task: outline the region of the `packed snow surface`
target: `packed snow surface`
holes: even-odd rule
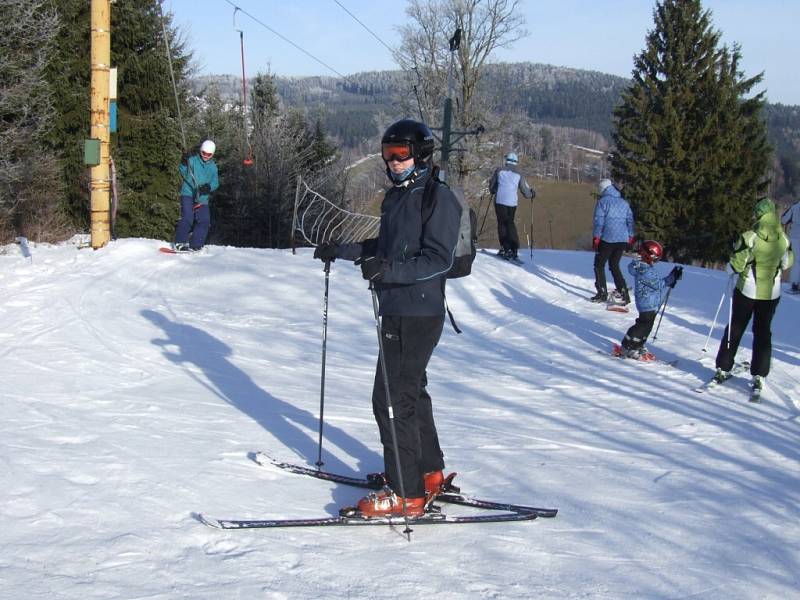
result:
[[[327,516],[358,499],[363,491],[257,465],[251,455],[259,450],[282,460],[313,466],[318,454],[324,272],[310,252],[209,247],[201,254],[163,255],[156,240],[125,239],[93,252],[72,244],[31,246],[29,257],[12,244],[0,256],[0,396],[0,597],[13,600],[330,598],[797,599],[800,582],[800,296],[783,295],[774,321],[772,366],[762,405],[749,404],[747,372],[707,394],[692,391],[712,375],[713,360],[728,312],[726,300],[709,343],[705,341],[729,279],[724,272],[688,267],[671,296],[657,335],[647,346],[664,362],[647,365],[607,355],[637,315],[613,313],[585,300],[593,294],[591,253],[537,250],[521,268],[480,253],[470,277],[449,282],[447,299],[463,335],[456,335],[448,324],[428,369],[429,388],[448,467],[463,490],[474,497],[560,509],[557,518],[513,523],[414,528],[409,543],[399,527],[357,527],[223,531],[204,526],[196,513],[219,518],[306,518]],[[323,459],[328,470],[353,475],[382,470],[382,456],[370,398],[378,345],[371,296],[356,266],[337,260],[331,268],[325,385]],[[747,332],[737,359],[749,360],[751,336]],[[448,514],[466,514],[472,509],[443,505]]]

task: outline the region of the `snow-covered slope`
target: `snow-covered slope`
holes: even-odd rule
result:
[[[247,455],[260,450],[285,460],[313,465],[317,455],[324,274],[310,253],[211,247],[202,255],[159,254],[157,241],[128,239],[94,252],[69,245],[33,247],[30,259],[10,248],[0,259],[0,396],[0,597],[14,600],[441,597],[446,598],[790,598],[800,589],[800,297],[784,295],[773,325],[773,365],[761,406],[747,403],[746,376],[705,395],[691,391],[710,375],[721,326],[703,354],[706,335],[728,278],[724,273],[689,267],[673,293],[652,352],[676,365],[634,363],[603,355],[636,317],[609,312],[584,300],[592,293],[590,253],[539,251],[522,269],[481,254],[471,277],[449,283],[447,298],[464,335],[455,335],[448,323],[429,369],[429,386],[447,461],[463,490],[477,497],[560,508],[559,517],[522,523],[415,528],[411,542],[389,527],[221,531],[199,524],[193,512],[224,518],[325,516],[356,500],[362,492],[256,465]],[[382,459],[369,399],[378,346],[370,296],[357,268],[337,260],[331,273],[323,456],[327,469],[353,474],[381,470]],[[750,358],[748,332],[738,358]]]

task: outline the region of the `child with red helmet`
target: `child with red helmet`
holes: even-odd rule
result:
[[[633,326],[628,329],[621,343],[621,356],[629,358],[642,359],[647,353],[644,345],[650,333],[667,288],[673,288],[682,275],[682,267],[677,266],[664,278],[659,275],[655,265],[663,256],[663,247],[658,241],[648,240],[641,243],[638,252],[640,257],[629,264],[628,271],[634,278],[634,285],[635,303],[639,314]]]

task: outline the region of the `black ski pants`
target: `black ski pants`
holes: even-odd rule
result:
[[[747,297],[736,288],[733,293],[731,322],[725,330],[716,358],[716,367],[729,372],[734,365],[734,361],[742,336],[752,316],[753,320],[752,331],[753,335],[751,365],[750,370],[751,375],[767,376],[770,370],[771,352],[771,324],[780,298],[769,300],[756,300]],[[730,327],[730,343],[728,343],[728,333]]]
[[[646,342],[653,327],[657,315],[657,311],[644,311],[639,314],[634,324],[627,331],[621,345],[623,348],[637,350],[642,348]]]
[[[516,207],[508,206],[495,203],[495,207],[498,230],[498,237],[501,248],[516,254],[519,248],[519,241],[518,234],[515,223],[515,217]]]
[[[607,288],[605,272],[605,266],[607,261],[617,290],[627,289],[627,284],[620,269],[620,261],[623,254],[627,247],[627,242],[606,242],[601,240],[594,259],[595,287],[598,292],[607,293]]]
[[[430,317],[396,316],[383,316],[381,328],[382,341],[394,422],[405,494],[406,498],[416,498],[425,496],[423,474],[444,469],[444,462],[433,417],[431,398],[427,392],[426,368],[443,330],[444,315]],[[401,491],[395,456],[383,376],[379,356],[372,396],[373,410],[379,429],[384,452],[384,467],[390,487],[399,495]]]

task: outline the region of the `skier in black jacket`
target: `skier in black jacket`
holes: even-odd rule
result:
[[[382,342],[405,497],[400,496],[400,475],[397,470],[386,395],[380,361],[376,370],[372,396],[373,409],[384,450],[384,465],[388,486],[380,492],[371,494],[359,501],[358,508],[364,516],[373,517],[402,514],[404,503],[408,516],[422,515],[427,502],[439,492],[443,481],[444,462],[433,417],[431,399],[426,390],[426,367],[442,333],[445,315],[444,298],[446,275],[452,264],[460,227],[461,207],[449,187],[437,181],[432,182],[433,208],[428,219],[423,223],[422,199],[426,184],[432,176],[433,135],[425,124],[405,118],[389,126],[382,137],[382,155],[392,187],[386,191],[382,205],[379,237],[354,244],[323,243],[315,249],[314,257],[326,261],[338,258],[358,261],[365,279],[373,283],[379,300]]]

